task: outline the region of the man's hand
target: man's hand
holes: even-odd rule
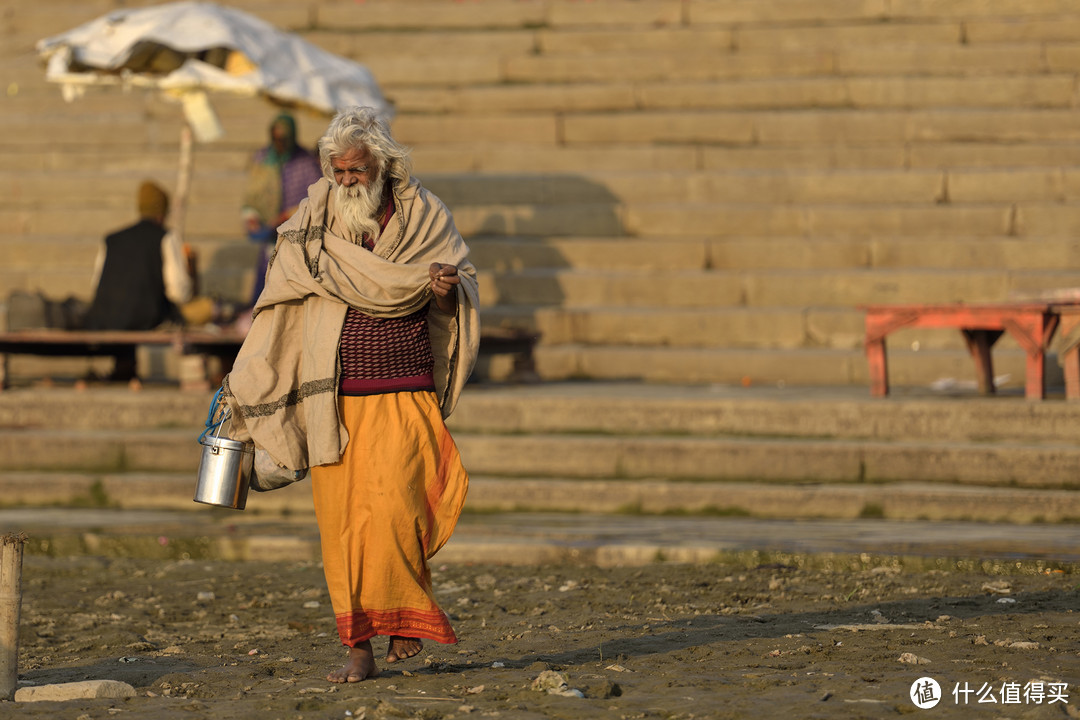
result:
[[[430,286],[434,295],[435,303],[439,310],[447,314],[455,314],[457,305],[457,297],[456,286],[460,284],[460,279],[456,265],[436,263],[431,264],[429,268]]]

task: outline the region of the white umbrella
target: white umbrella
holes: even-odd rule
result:
[[[163,5],[114,11],[69,31],[37,42],[37,51],[46,61],[46,80],[61,83],[65,98],[73,100],[91,86],[114,85],[151,88],[181,102],[188,122],[181,135],[181,154],[176,203],[178,230],[182,228],[191,163],[191,132],[199,141],[210,142],[224,134],[207,98],[208,91],[260,97],[286,107],[303,107],[327,114],[352,105],[371,106],[389,119],[393,112],[367,67],[328,52],[266,22],[238,10],[204,2],[177,2]]]

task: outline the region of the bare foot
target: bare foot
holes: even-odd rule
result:
[[[423,646],[420,639],[393,635],[390,637],[388,650],[385,662],[392,663],[415,656],[420,652]]]
[[[365,641],[355,647],[349,649],[349,661],[343,668],[332,672],[327,676],[327,680],[334,683],[359,682],[367,678],[378,676],[378,670],[375,665],[372,647],[370,641]]]

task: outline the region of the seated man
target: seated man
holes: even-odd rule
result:
[[[106,237],[95,266],[95,294],[84,321],[84,328],[91,330],[149,330],[169,321],[183,324],[184,316],[178,308],[191,300],[193,285],[181,239],[163,226],[168,213],[169,198],[165,191],[151,181],[144,181],[138,191],[137,202],[139,221]],[[135,352],[132,348],[117,354],[114,370],[109,379],[119,381],[136,380]]]

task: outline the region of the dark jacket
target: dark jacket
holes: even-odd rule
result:
[[[94,298],[85,320],[86,329],[147,330],[156,327],[165,321],[176,317],[176,309],[166,297],[163,277],[161,243],[166,231],[159,223],[146,219],[106,237],[106,257]]]

